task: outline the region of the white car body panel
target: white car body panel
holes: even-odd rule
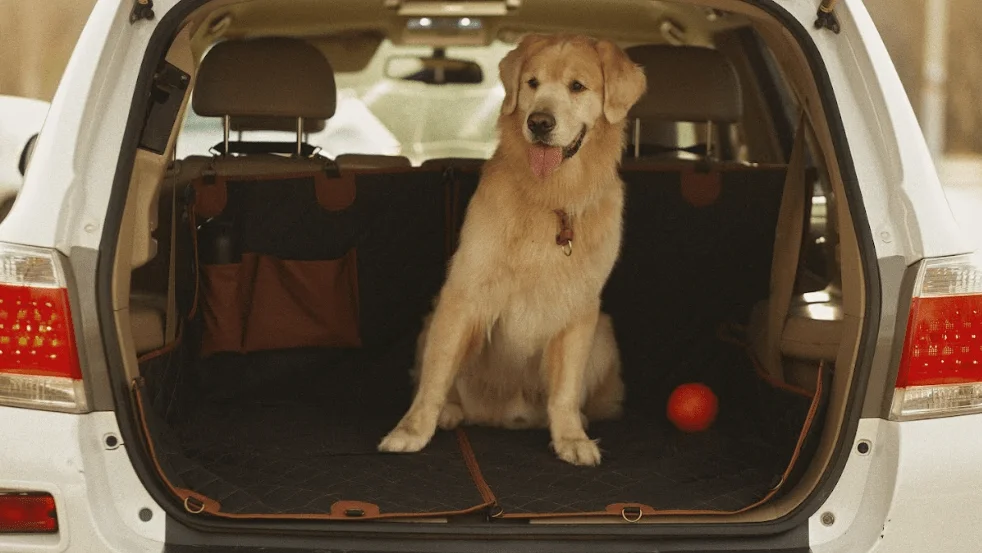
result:
[[[153,30],[151,25],[130,25],[128,20],[131,3],[120,0],[99,0],[94,7],[67,66],[48,113],[46,127],[57,129],[53,132],[42,132],[38,140],[21,194],[0,230],[0,240],[44,247],[54,247],[66,254],[73,247],[98,248],[128,111],[145,48]],[[174,2],[159,2],[160,15]]]
[[[813,553],[918,553],[923,552],[976,553],[982,540],[982,527],[977,523],[982,509],[982,488],[979,484],[978,460],[982,458],[982,440],[965,438],[977,436],[982,414],[955,417],[902,422],[868,419],[861,421],[856,441],[866,438],[873,444],[868,456],[852,455],[836,489],[825,504],[810,521],[810,536]],[[820,514],[832,512],[836,521],[830,526],[823,525]]]
[[[41,130],[50,105],[47,101],[15,96],[0,95],[0,203],[16,197],[22,186],[24,178],[19,171],[20,160],[29,139]]]
[[[67,255],[74,246],[97,250],[136,79],[152,30],[177,0],[155,0],[155,21],[129,24],[130,0],[98,0],[53,101],[20,196],[11,213],[0,226],[0,240],[57,249]],[[971,439],[982,425],[982,415],[899,423],[875,419],[862,419],[857,437],[873,442],[870,456],[851,455],[838,487],[808,523],[815,553],[860,552],[978,551],[982,530],[976,520],[982,511],[982,477],[977,465],[982,457],[982,441]],[[965,253],[971,249],[951,215],[927,149],[901,83],[865,7],[857,0],[841,0],[836,11],[842,26],[841,35],[812,28],[818,0],[784,0],[779,3],[795,15],[809,31],[824,59],[839,105],[879,258],[899,256],[909,265],[924,257]],[[0,487],[51,491],[57,501],[61,531],[56,535],[20,536],[0,535],[0,552],[98,551],[155,552],[163,549],[165,516],[140,483],[123,446],[108,451],[102,443],[105,432],[118,432],[113,412],[72,415],[0,407]],[[825,512],[834,513],[835,523],[825,526],[820,517]],[[139,520],[142,507],[154,512],[149,523]]]
[[[49,492],[55,497],[60,530],[57,534],[33,535],[0,535],[0,553],[52,553],[65,551],[91,553],[156,553],[163,550],[165,516],[163,510],[154,503],[141,484],[127,456],[125,443],[110,451],[103,447],[104,435],[111,432],[119,436],[114,413],[104,412],[76,415],[6,407],[0,407],[0,444],[4,444],[0,461],[0,488]],[[147,522],[140,521],[139,512],[144,507],[152,509],[153,517]]]

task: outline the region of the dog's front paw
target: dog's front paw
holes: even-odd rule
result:
[[[599,448],[596,441],[585,438],[578,439],[561,439],[553,442],[553,448],[560,459],[572,464],[582,466],[595,466],[600,464],[601,460],[601,456]]]
[[[426,446],[432,436],[418,431],[413,431],[402,426],[399,426],[394,429],[382,440],[378,446],[378,450],[384,452],[407,453],[417,452]]]
[[[451,430],[456,428],[463,420],[464,414],[461,406],[455,403],[448,403],[441,410],[438,420],[438,426],[444,430]]]

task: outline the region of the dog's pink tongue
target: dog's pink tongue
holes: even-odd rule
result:
[[[559,147],[552,147],[541,145],[532,145],[529,149],[529,157],[531,169],[536,176],[543,179],[549,175],[557,169],[562,160],[562,149]]]

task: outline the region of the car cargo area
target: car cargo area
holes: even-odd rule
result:
[[[235,224],[215,216],[195,232],[199,261],[198,300],[177,346],[144,356],[137,391],[160,470],[173,486],[212,499],[222,514],[241,515],[442,516],[473,511],[504,517],[621,513],[627,504],[652,512],[731,512],[749,508],[795,476],[791,458],[807,450],[820,426],[821,382],[807,390],[769,380],[747,348],[743,331],[753,306],[766,296],[784,173],[782,168],[717,167],[720,195],[709,205],[694,207],[681,193],[690,168],[657,166],[623,170],[628,189],[625,247],[604,295],[604,308],[614,319],[628,393],[623,420],[590,425],[606,457],[599,467],[574,467],[561,462],[550,452],[548,431],[473,428],[443,431],[419,454],[398,455],[377,453],[377,442],[407,408],[413,394],[409,375],[422,322],[440,285],[456,227],[480,173],[451,165],[444,168],[361,172],[337,178],[353,189],[354,202],[342,214],[318,209],[316,195],[323,173],[287,179],[198,184],[197,206],[205,209],[210,187],[225,186],[226,208],[235,207]],[[720,398],[718,422],[707,432],[686,435],[673,427],[664,414],[669,393],[678,385],[692,381],[708,384]],[[195,285],[187,281],[183,287],[193,298]],[[235,253],[220,250],[236,243]]]
[[[583,517],[612,522],[649,522],[667,516],[729,516],[796,494],[820,450],[827,452],[850,368],[836,363],[844,339],[842,297],[852,293],[841,281],[837,194],[797,101],[774,88],[787,86],[748,19],[665,2],[665,14],[704,19],[698,46],[674,43],[653,31],[645,41],[639,29],[626,52],[649,74],[649,95],[628,114],[628,142],[620,169],[626,192],[621,253],[602,295],[602,309],[613,321],[626,392],[622,418],[589,424],[587,434],[598,441],[604,460],[596,467],[572,466],[555,457],[547,429],[506,429],[468,426],[438,431],[427,447],[415,454],[379,453],[378,444],[411,404],[419,334],[443,282],[486,157],[432,138],[431,150],[403,143],[404,155],[318,147],[319,135],[341,144],[339,127],[360,119],[345,107],[354,93],[372,109],[399,104],[378,87],[355,86],[337,44],[359,44],[350,35],[325,33],[324,43],[258,31],[251,47],[264,47],[268,60],[226,58],[218,46],[190,65],[172,52],[168,58],[195,83],[177,142],[199,143],[192,124],[210,118],[213,149],[172,158],[174,145],[138,152],[136,178],[145,178],[142,195],[155,244],[142,259],[136,245],[125,328],[134,356],[128,375],[143,449],[165,489],[192,515],[239,519],[538,521]],[[707,431],[683,433],[665,415],[670,393],[685,383],[704,383],[718,396],[718,415]],[[222,16],[203,11],[179,38],[197,57]],[[257,63],[302,66],[303,79],[263,82]],[[426,84],[425,71],[411,77],[414,95],[443,94],[468,84]],[[243,7],[227,23],[240,32],[269,12]],[[408,103],[383,118],[394,134],[418,112]],[[234,111],[254,96],[270,106],[268,112],[237,118]],[[472,113],[464,102],[459,114],[448,103],[445,127],[464,126]],[[328,98],[306,115],[285,109]],[[497,117],[497,98],[492,91],[484,117]],[[305,60],[304,40],[326,55]],[[484,81],[496,79],[496,58],[484,67]],[[273,133],[251,142],[246,131]]]

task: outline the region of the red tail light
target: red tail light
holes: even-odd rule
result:
[[[0,493],[0,533],[37,533],[54,532],[58,530],[58,526],[55,503],[53,498],[50,494],[38,493]]]
[[[77,412],[85,409],[85,398],[65,279],[59,259],[53,251],[0,243],[0,404]]]
[[[896,385],[897,389],[893,404],[893,417],[900,419],[918,418],[962,414],[982,411],[982,263],[977,256],[956,256],[951,258],[933,259],[924,262],[916,279]]]

